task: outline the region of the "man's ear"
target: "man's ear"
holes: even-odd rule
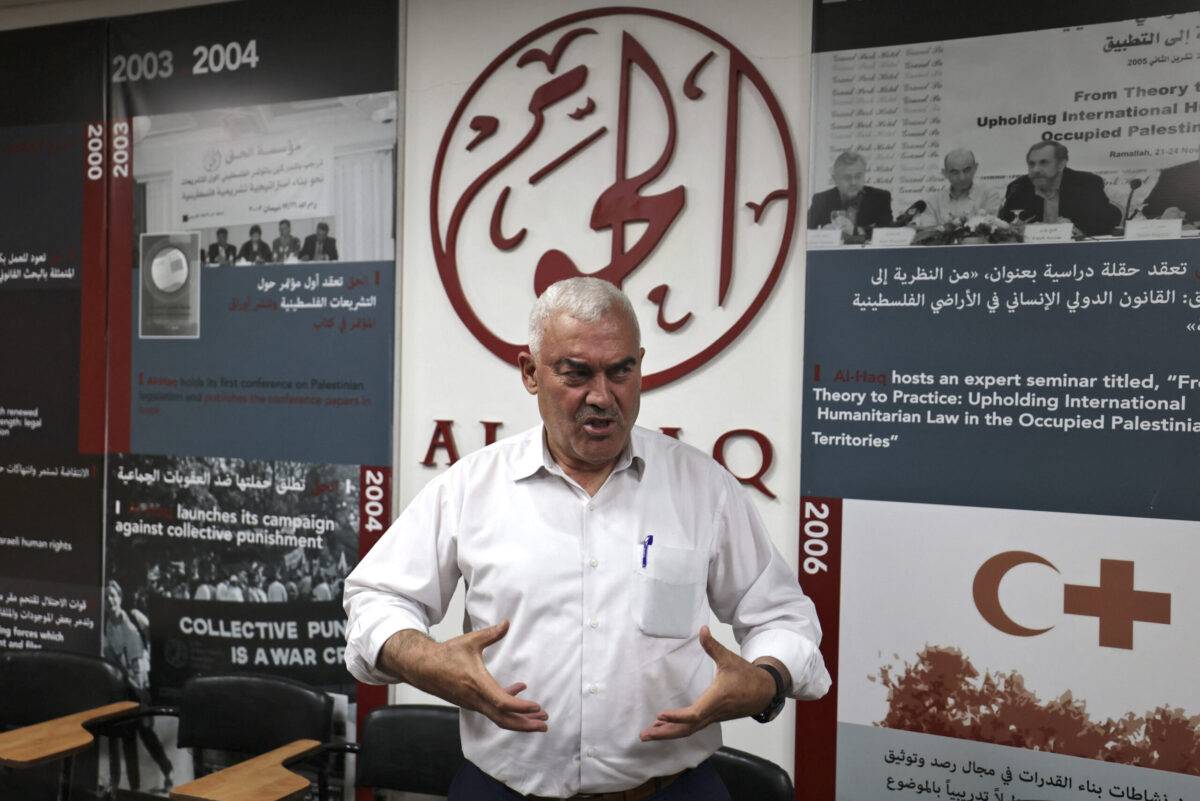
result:
[[[538,382],[536,372],[536,359],[528,352],[521,351],[518,355],[518,363],[523,383],[527,391],[531,394],[536,395],[538,391]]]

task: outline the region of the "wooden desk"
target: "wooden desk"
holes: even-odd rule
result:
[[[302,739],[177,787],[170,791],[169,797],[178,801],[289,801],[302,798],[310,787],[310,781],[282,765],[285,761],[306,755],[320,748],[321,742],[309,739]]]
[[[84,728],[84,724],[97,722],[118,716],[137,709],[139,704],[132,701],[122,701],[6,732],[0,734],[0,765],[18,768],[25,768],[67,757],[85,749],[95,740],[93,734]]]

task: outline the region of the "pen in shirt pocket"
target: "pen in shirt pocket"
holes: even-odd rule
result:
[[[652,534],[645,534],[640,538],[639,542],[642,546],[642,552],[641,565],[643,569],[647,568],[649,549],[652,544],[654,539]]]

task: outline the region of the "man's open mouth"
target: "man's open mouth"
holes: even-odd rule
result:
[[[610,433],[616,429],[616,421],[609,418],[593,418],[584,419],[583,426],[584,431],[590,435],[597,436],[602,436]]]

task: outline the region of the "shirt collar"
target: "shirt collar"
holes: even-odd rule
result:
[[[554,474],[562,474],[562,469],[555,461],[546,442],[544,426],[539,426],[525,433],[518,452],[511,465],[512,480],[518,481],[532,476],[542,470]],[[644,448],[640,441],[636,426],[631,432],[630,440],[619,456],[612,473],[618,473],[628,468],[633,468],[637,478],[641,479],[645,469]]]
[[[1044,190],[1038,189],[1035,185],[1035,194],[1045,198],[1054,197],[1059,194],[1065,171],[1065,168],[1059,171],[1050,188]]]
[[[952,188],[948,186],[947,189],[947,197],[951,200],[958,200],[970,198],[976,189],[973,183],[968,189],[968,190],[961,195],[955,196]]]
[[[853,206],[857,206],[860,204],[863,194],[862,190],[853,195],[848,196],[843,194],[838,189],[839,195],[839,200],[843,205],[848,207]]]

